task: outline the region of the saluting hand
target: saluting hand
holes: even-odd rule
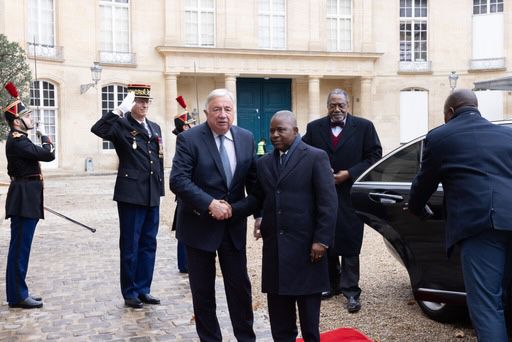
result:
[[[324,245],[315,242],[315,243],[312,244],[310,255],[311,262],[318,262],[323,257],[327,250],[327,249]]]

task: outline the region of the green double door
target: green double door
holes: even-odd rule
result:
[[[271,79],[247,78],[237,78],[237,125],[247,129],[253,133],[256,145],[261,138],[265,138],[267,151],[272,149],[269,137],[270,120],[273,114],[280,110],[291,110],[291,79]]]

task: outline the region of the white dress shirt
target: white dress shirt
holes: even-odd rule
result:
[[[233,176],[235,174],[236,164],[236,156],[234,142],[231,132],[232,131],[228,131],[224,136],[225,137],[224,142],[224,147],[227,153],[229,159],[231,170]],[[212,131],[217,148],[218,149],[220,148],[220,144],[219,135]]]

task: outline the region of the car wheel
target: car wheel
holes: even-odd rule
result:
[[[442,303],[423,301],[417,301],[417,302],[422,311],[430,318],[434,320],[439,322],[446,323],[463,320],[468,318],[467,308],[464,306]]]

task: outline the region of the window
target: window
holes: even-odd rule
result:
[[[503,0],[474,0],[473,3],[473,14],[477,14],[498,13],[502,13],[503,11]]]
[[[415,138],[428,132],[428,91],[421,89],[409,89],[400,92],[400,143],[406,143]]]
[[[427,0],[400,0],[400,61],[424,62],[427,61]]]
[[[128,0],[100,0],[100,7],[101,22],[100,33],[100,62],[105,63],[134,63],[133,57],[130,51],[130,31],[129,8]]]
[[[185,11],[185,25],[186,45],[193,46],[198,46],[211,47],[215,46],[215,0],[186,0]]]
[[[286,0],[258,0],[258,27],[259,47],[267,49],[285,49],[286,45]]]
[[[470,69],[496,69],[505,68],[504,43],[504,16],[503,18],[504,5],[503,0],[473,0],[473,58],[470,63]]]
[[[54,0],[29,0],[28,5],[28,35],[27,39],[29,48],[28,54],[32,56],[36,55],[44,57],[54,58],[61,57],[57,48],[56,50],[55,27],[55,19]]]
[[[411,183],[419,170],[420,166],[420,162],[423,140],[421,140],[396,152],[391,154],[374,167],[361,181],[364,182],[396,182]]]
[[[30,107],[32,111],[32,115],[34,122],[44,126],[45,131],[51,139],[55,146],[59,145],[56,133],[57,129],[57,116],[58,112],[57,93],[55,85],[47,81],[38,80],[31,82],[30,89]],[[31,130],[30,139],[34,142],[38,142],[39,139],[36,137],[35,130]],[[49,163],[48,167],[57,167],[56,161]],[[56,149],[56,154],[58,150]]]
[[[102,110],[102,115],[106,114],[106,113],[111,111],[120,104],[127,94],[127,87],[120,85],[109,85],[102,88],[102,102],[101,106]],[[103,150],[113,150],[114,146],[111,142],[107,140],[103,140],[102,147]]]
[[[352,5],[351,0],[327,0],[327,28],[328,50],[333,51],[352,51]]]
[[[503,109],[504,103],[504,91],[494,90],[486,90],[484,91],[476,91],[474,92],[477,97],[478,101],[478,108],[482,116],[491,121],[496,120],[504,120],[504,113]]]

